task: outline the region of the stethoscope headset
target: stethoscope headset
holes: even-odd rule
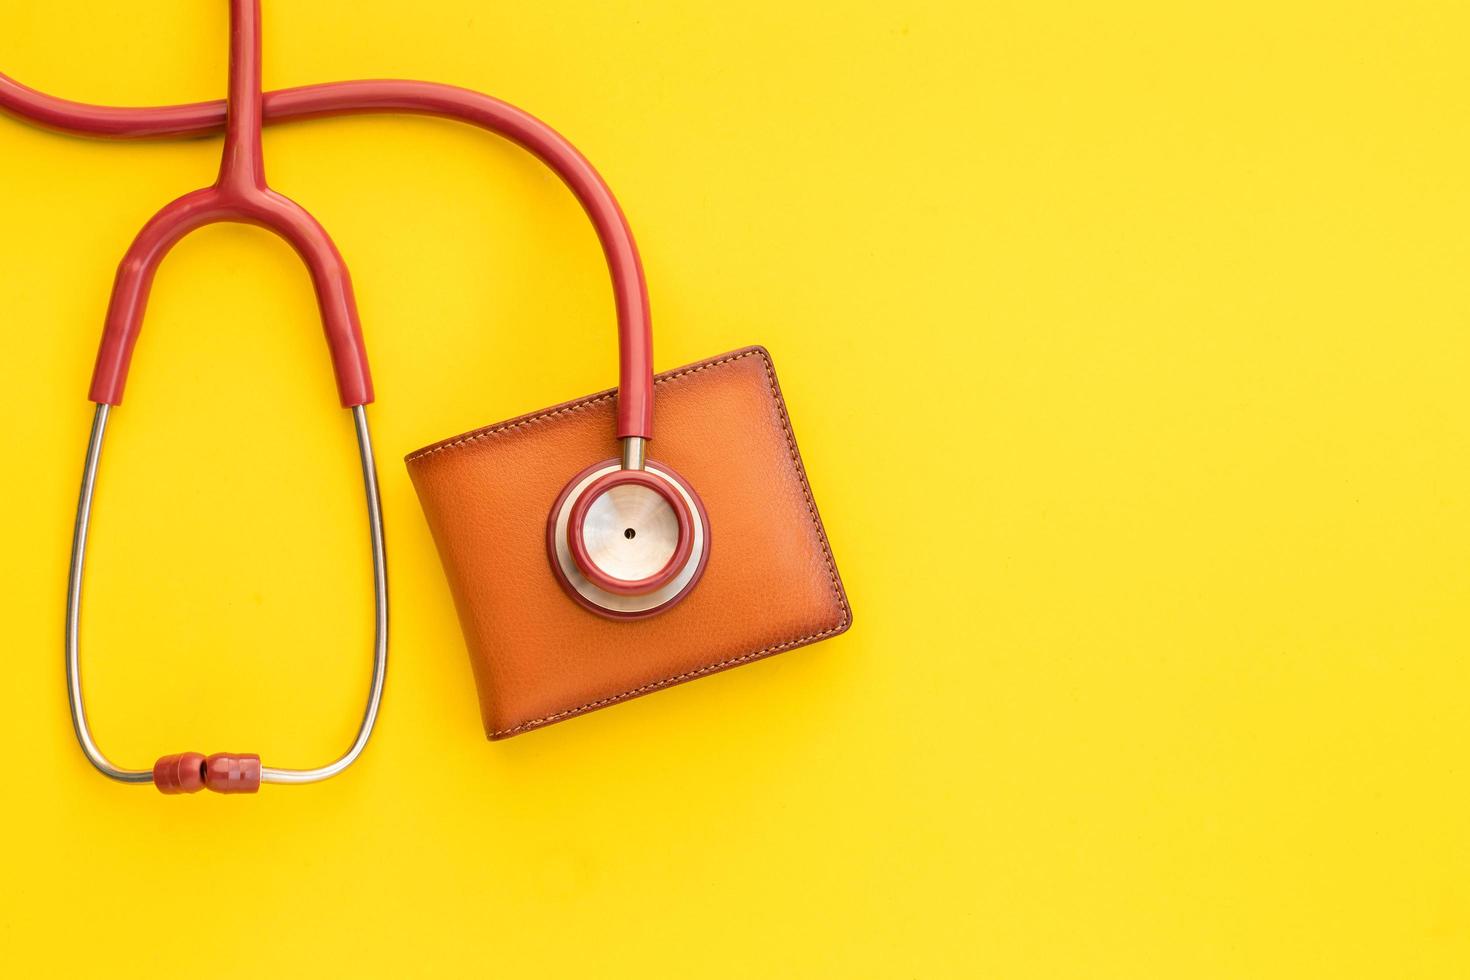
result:
[[[65,627],[65,658],[69,705],[75,733],[87,760],[104,775],[125,783],[153,783],[162,793],[255,792],[262,783],[312,783],[337,775],[358,759],[373,732],[382,699],[387,666],[388,604],[383,526],[377,476],[365,407],[375,398],[347,266],[326,231],[306,210],[268,186],[263,172],[262,122],[384,110],[459,119],[506,136],[537,155],[565,180],[594,223],[612,274],[619,331],[618,454],[588,466],[568,481],[547,515],[547,543],[554,573],[577,603],[610,619],[652,616],[682,599],[699,579],[708,556],[709,522],[696,491],[671,468],[646,459],[653,415],[651,330],[643,271],[627,222],[605,182],[573,146],[544,123],[497,99],[453,86],[413,81],[361,81],[324,84],[261,94],[260,0],[230,0],[231,35],[228,101],[144,109],[92,106],[56,99],[0,75],[0,109],[64,132],[120,138],[179,137],[226,131],[218,181],[169,203],[145,225],[126,252],[116,275],[88,396],[96,406],[85,458],[71,552]],[[365,710],[352,744],[336,760],[314,768],[267,767],[256,754],[184,752],[162,756],[150,770],[118,767],[99,749],[85,712],[79,654],[79,626],[86,548],[103,441],[112,408],[119,405],[155,273],[171,248],[192,231],[216,222],[239,222],[268,228],[290,243],[306,266],[315,290],[341,403],[352,412],[366,497],[374,583],[374,636],[372,669]]]

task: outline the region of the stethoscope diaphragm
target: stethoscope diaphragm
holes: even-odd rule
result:
[[[667,466],[650,461],[641,469],[623,469],[618,460],[607,460],[589,467],[572,478],[553,504],[547,524],[547,548],[553,572],[570,597],[588,610],[618,619],[655,615],[682,599],[698,581],[708,559],[710,538],[708,517],[694,489]]]

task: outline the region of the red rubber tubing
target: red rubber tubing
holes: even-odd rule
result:
[[[218,179],[213,185],[176,199],[153,216],[134,239],[118,267],[89,393],[92,402],[120,404],[129,366],[157,269],[173,246],[190,232],[214,222],[231,221],[259,225],[276,233],[292,245],[306,265],[313,281],[342,404],[349,406],[371,403],[373,391],[347,266],[324,229],[299,205],[269,188],[265,178],[261,142],[262,118],[260,0],[230,0],[230,62],[225,143]]]
[[[620,347],[618,435],[652,437],[653,396],[651,323],[644,271],[627,220],[609,188],[592,165],[559,133],[527,112],[487,95],[447,84],[407,80],[362,80],[311,85],[265,93],[261,99],[262,119],[267,124],[337,115],[394,112],[454,119],[494,132],[533,153],[565,182],[592,221],[613,277]],[[70,134],[132,140],[192,137],[217,133],[226,126],[226,103],[220,100],[159,107],[129,108],[83,104],[47,95],[0,74],[0,110],[53,130]]]

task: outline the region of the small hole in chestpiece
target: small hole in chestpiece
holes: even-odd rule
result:
[[[636,532],[632,527],[625,529],[624,533],[624,537],[630,540],[636,537]]]

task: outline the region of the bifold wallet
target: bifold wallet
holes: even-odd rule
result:
[[[497,740],[840,634],[852,624],[851,610],[802,464],[770,355],[752,346],[656,376],[655,437],[649,444],[649,463],[665,462],[683,476],[702,498],[710,528],[707,564],[697,584],[678,604],[645,619],[611,619],[582,607],[564,591],[553,572],[547,538],[548,515],[567,481],[589,464],[612,455],[616,391],[603,392],[445,440],[405,457],[445,570],[471,658],[486,734]]]

